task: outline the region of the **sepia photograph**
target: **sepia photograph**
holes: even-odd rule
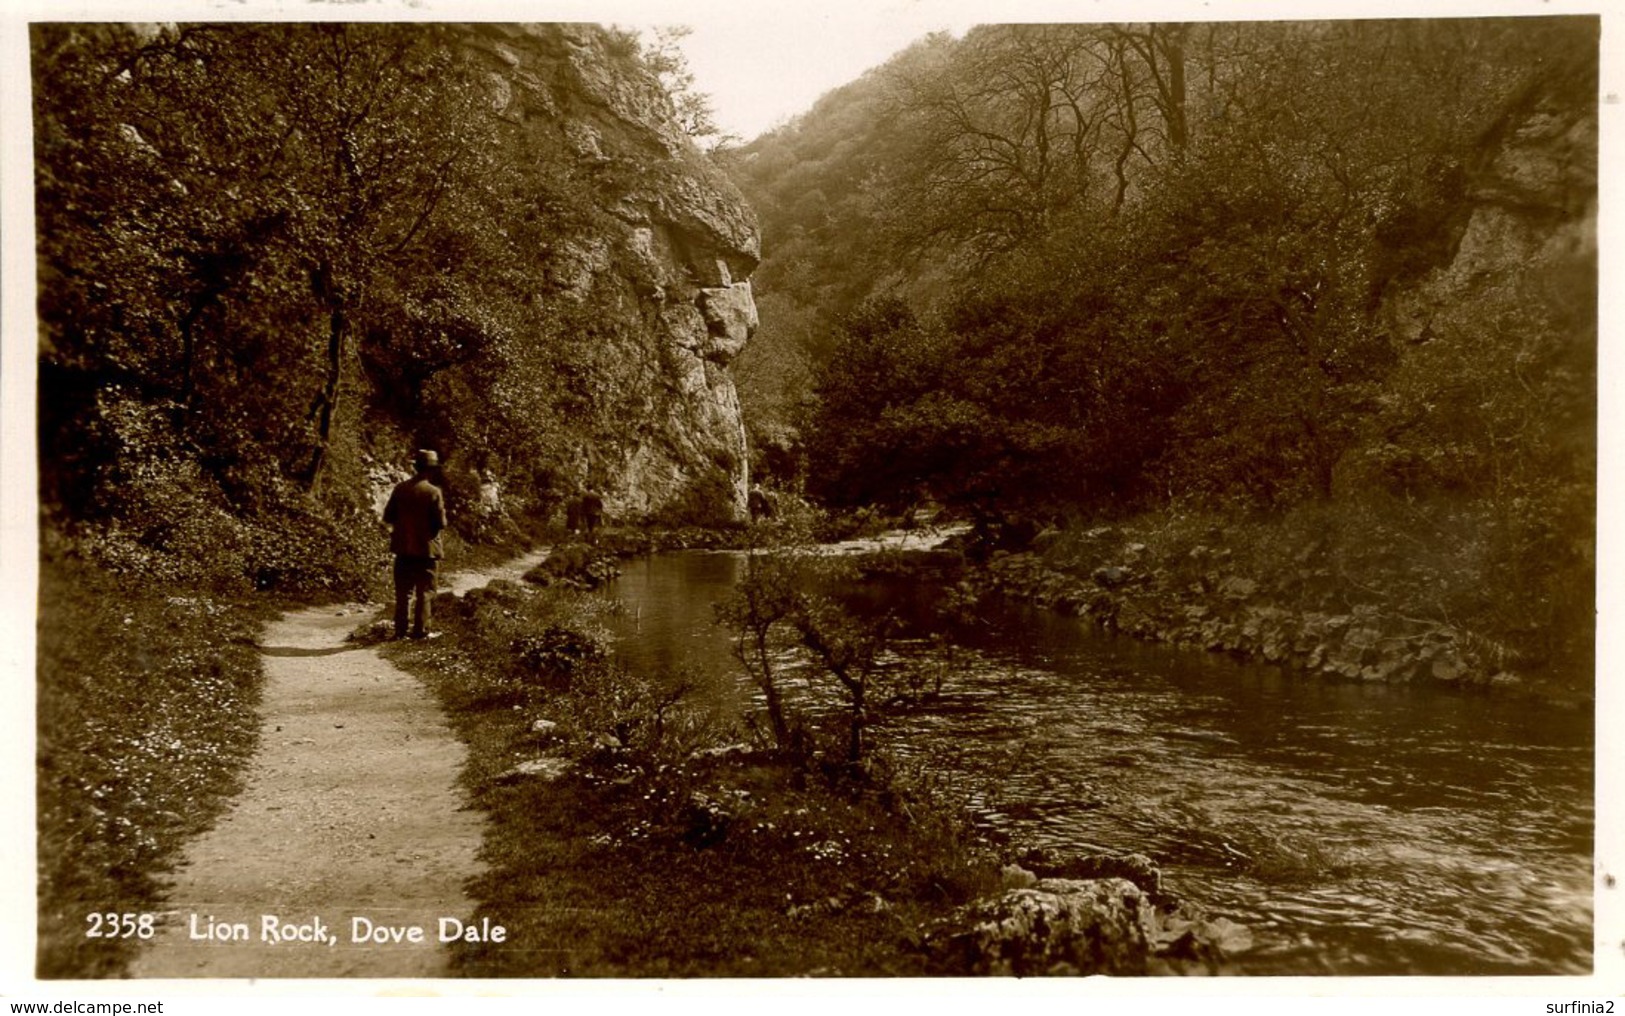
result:
[[[1308,993],[1379,977],[1489,994],[1506,977],[1625,990],[1605,758],[1611,696],[1599,681],[1599,357],[1609,295],[1599,276],[1600,121],[1611,106],[1601,12],[1560,6],[1296,16],[1221,3],[1170,15],[914,3],[741,15],[689,9],[299,3],[47,8],[9,25],[28,62],[7,68],[7,219],[7,445],[31,543],[5,527],[12,589],[33,642],[12,711],[31,771],[5,776],[32,815],[30,863],[16,866],[29,984],[764,979],[1084,978],[1309,980]]]

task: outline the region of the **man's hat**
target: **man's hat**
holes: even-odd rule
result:
[[[433,450],[421,449],[416,452],[414,461],[416,465],[426,468],[433,468],[439,466],[439,458],[437,453]]]

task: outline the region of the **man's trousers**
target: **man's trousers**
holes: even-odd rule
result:
[[[418,557],[399,555],[395,557],[393,572],[395,597],[394,630],[396,638],[408,636],[409,601],[414,601],[415,613],[410,631],[411,636],[420,638],[427,634],[432,614],[432,600],[435,592],[437,560],[431,557]]]

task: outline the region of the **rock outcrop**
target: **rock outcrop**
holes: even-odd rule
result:
[[[1597,243],[1598,124],[1594,109],[1578,108],[1553,96],[1536,93],[1523,108],[1515,107],[1497,132],[1486,140],[1483,164],[1469,169],[1463,195],[1446,225],[1447,255],[1416,279],[1388,288],[1380,309],[1379,322],[1396,340],[1411,346],[1423,345],[1448,330],[1454,319],[1474,314],[1475,303],[1505,284],[1509,274],[1533,275],[1595,263]]]
[[[735,518],[745,517],[748,459],[739,401],[728,367],[758,325],[749,278],[760,258],[757,220],[734,187],[680,129],[669,96],[632,55],[636,42],[615,31],[588,24],[483,24],[469,27],[468,42],[486,65],[492,103],[534,150],[561,163],[565,177],[580,183],[598,212],[591,222],[558,238],[537,274],[537,298],[593,318],[592,340],[606,344],[601,359],[612,380],[617,418],[612,429],[584,442],[572,481],[602,485],[612,518],[658,513],[703,488]]]

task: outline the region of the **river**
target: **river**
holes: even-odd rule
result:
[[[1208,654],[1151,645],[1099,632],[1086,622],[1016,605],[986,604],[976,623],[949,631],[954,661],[936,704],[891,715],[875,734],[887,749],[957,786],[990,838],[1024,844],[1151,855],[1164,871],[1165,887],[1254,931],[1256,946],[1238,958],[1242,973],[1277,975],[1509,975],[1590,973],[1592,964],[1594,729],[1590,713],[1444,689],[1330,683]],[[753,689],[742,683],[727,632],[715,625],[712,604],[729,592],[743,565],[736,554],[684,552],[629,561],[607,593],[624,603],[619,653],[634,668],[699,677],[721,708],[748,707]],[[897,651],[903,657],[940,659],[941,642],[927,639],[933,587],[917,583],[867,583],[853,598],[858,610],[895,612],[906,623]]]

